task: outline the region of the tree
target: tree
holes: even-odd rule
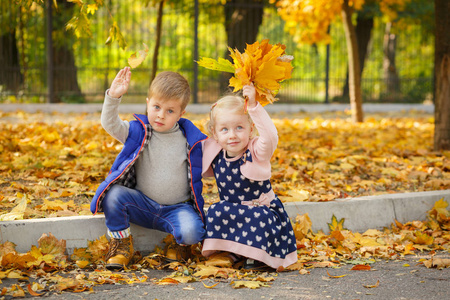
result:
[[[162,27],[163,13],[164,4],[165,0],[160,0],[158,4],[157,2],[158,8],[158,13],[157,20],[156,33],[157,33],[152,63],[152,73],[150,77],[150,81],[149,86],[156,76],[158,65],[159,64],[157,64],[159,51],[161,40]]]
[[[78,85],[77,74],[73,49],[73,37],[65,33],[65,25],[73,14],[73,3],[63,0],[56,0],[48,7],[52,7],[53,22],[49,25],[51,29],[52,42],[51,46],[53,55],[46,59],[52,59],[53,71],[53,89],[56,95],[55,99],[49,99],[49,101],[60,102],[64,95],[80,97],[81,91]],[[22,38],[24,34],[22,22],[30,11],[39,11],[35,8],[45,5],[43,1],[31,0],[20,0],[16,1],[7,1],[9,6],[9,13],[4,14],[3,5],[1,14],[2,18],[2,33],[1,42],[1,50],[2,54],[0,62],[8,74],[4,82],[8,88],[17,92],[18,87],[24,80],[19,59],[18,44],[20,39],[22,53],[24,48],[28,47],[26,44],[27,39]],[[19,40],[15,37],[18,32]],[[9,20],[8,25],[3,23]],[[26,61],[23,57],[24,65]]]
[[[354,122],[363,122],[361,82],[360,54],[358,48],[357,36],[353,22],[353,15],[355,10],[361,10],[365,0],[342,0],[338,1],[318,0],[300,0],[296,1],[284,0],[271,0],[279,7],[278,12],[283,19],[286,20],[286,25],[295,38],[296,42],[317,43],[323,42],[329,43],[331,39],[327,31],[328,27],[335,19],[337,15],[341,15],[346,37],[348,57],[349,83],[349,89],[352,118]],[[381,11],[386,14],[393,10],[401,9],[407,0],[378,0]]]
[[[78,84],[77,75],[77,70],[73,48],[73,36],[64,34],[65,30],[65,25],[73,14],[74,4],[66,1],[67,0],[57,0],[58,13],[54,14],[52,28],[53,30],[52,35],[60,38],[54,41],[53,46],[54,86],[55,97],[54,102],[60,102],[66,94],[72,97],[81,97],[81,90]]]
[[[392,26],[393,26],[392,22],[387,22],[385,29],[384,39],[383,44],[383,50],[384,54],[383,61],[384,79],[386,84],[387,89],[387,93],[390,97],[394,97],[399,94],[400,90],[400,81],[397,70],[395,61],[397,44],[397,35],[391,31]]]
[[[0,85],[4,85],[4,89],[14,92],[16,95],[24,79],[21,71],[20,64],[18,46],[17,48],[16,28],[21,21],[21,8],[17,6],[5,7],[10,4],[2,2],[0,9],[1,13],[0,24],[0,67]]]
[[[435,48],[435,125],[434,146],[435,150],[450,150],[450,34],[450,19],[448,14],[450,10],[450,1],[446,0],[435,0]]]
[[[357,23],[355,29],[356,34],[358,43],[358,48],[360,63],[360,77],[362,74],[364,69],[365,61],[367,55],[367,51],[369,43],[371,39],[371,35],[374,24],[374,14],[366,9],[366,5],[364,11],[358,12],[357,19]],[[347,99],[349,96],[349,75],[347,70],[346,80],[343,88],[342,97]]]
[[[264,5],[262,0],[227,0],[224,7],[225,19],[225,26],[227,37],[227,46],[233,49],[237,49],[241,52],[243,52],[247,44],[251,44],[255,42],[261,24],[263,19],[263,11]],[[220,82],[221,90],[228,88],[228,81],[232,76],[228,73],[223,73]],[[229,58],[228,49],[224,55],[228,60]]]

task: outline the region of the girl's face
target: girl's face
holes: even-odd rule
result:
[[[222,111],[222,113],[217,113],[215,117],[215,121],[213,133],[213,137],[226,152],[229,157],[234,157],[243,153],[247,148],[250,138],[253,129],[248,119],[248,116],[244,114],[231,113],[227,111]]]

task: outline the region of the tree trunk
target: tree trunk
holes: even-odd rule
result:
[[[397,37],[395,34],[391,33],[392,23],[388,22],[386,25],[383,44],[383,48],[384,54],[383,61],[384,81],[385,79],[387,98],[390,99],[395,99],[400,92],[400,80],[396,68],[395,55],[396,57],[396,45]]]
[[[53,51],[54,57],[53,61],[54,67],[54,84],[55,102],[61,102],[66,97],[72,98],[73,97],[82,97],[81,90],[78,84],[77,77],[77,68],[75,63],[75,59],[72,42],[70,38],[68,38],[61,41],[54,41],[53,46]],[[71,10],[74,4],[61,0],[57,1],[59,10],[55,15],[53,26],[53,30],[64,30],[66,24],[69,20],[72,14]]]
[[[362,100],[360,66],[359,61],[358,44],[354,26],[352,22],[352,17],[353,9],[349,7],[348,0],[344,0],[342,7],[342,16],[344,27],[346,39],[348,55],[349,81],[349,88],[350,102],[352,117],[353,122],[363,122]]]
[[[228,0],[225,5],[224,11],[225,13],[225,25],[227,37],[227,45],[233,49],[237,49],[242,53],[246,47],[246,44],[251,44],[255,42],[261,24],[263,19],[263,11],[264,5],[262,0]],[[222,73],[220,84],[221,91],[227,90],[232,73]],[[225,57],[230,60],[228,51],[226,49]]]
[[[60,102],[66,97],[70,97],[74,96],[81,97],[81,91],[78,84],[77,77],[77,68],[75,64],[75,60],[73,50],[70,45],[55,46],[54,44],[53,48],[54,58],[53,62],[54,64],[54,90],[55,94],[56,102]]]
[[[450,10],[450,1],[446,0],[435,0],[435,20],[436,24],[435,41],[435,123],[434,148],[436,151],[445,150],[450,150],[450,34],[450,20],[448,13]]]
[[[10,31],[6,32],[0,36],[0,85],[4,85],[4,89],[11,91],[15,94],[17,94],[21,84],[23,83],[23,76],[20,69],[19,54],[17,46],[16,33],[15,28]]]
[[[357,24],[355,30],[357,38],[359,55],[360,69],[360,76],[362,76],[366,59],[368,46],[371,39],[371,35],[374,24],[374,20],[373,16],[367,16],[366,14],[358,13],[357,20]],[[346,79],[342,94],[342,98],[349,98],[349,79],[348,68],[347,70]]]
[[[158,59],[159,51],[161,40],[162,27],[163,13],[163,9],[165,0],[161,0],[159,3],[158,10],[157,22],[156,31],[156,38],[153,57],[152,62],[152,71],[150,79],[150,85],[156,76],[157,71],[158,67]]]

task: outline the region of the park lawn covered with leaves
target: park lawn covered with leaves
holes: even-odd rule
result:
[[[409,113],[407,117],[394,114],[386,115],[368,115],[364,123],[353,124],[347,112],[319,114],[277,114],[272,116],[279,133],[279,144],[272,160],[272,183],[275,191],[282,201],[330,201],[340,198],[382,194],[450,189],[450,152],[432,152],[434,122],[432,116],[417,112]],[[123,145],[111,137],[101,127],[99,113],[84,114],[0,113],[0,220],[22,219],[80,215],[89,215],[89,203],[97,187],[107,174],[114,159]],[[204,181],[204,194],[207,205],[217,201],[217,188],[213,180],[208,179]],[[208,115],[187,115],[203,131]],[[133,115],[122,115],[122,119],[133,120]]]
[[[413,113],[406,117],[378,115],[367,116],[364,124],[352,124],[345,112],[319,115],[304,114],[288,115],[272,115],[280,136],[279,146],[273,158],[273,184],[277,194],[285,201],[331,201],[337,198],[379,194],[447,189],[450,185],[449,152],[436,153],[432,151],[433,121],[431,116]],[[106,134],[99,123],[99,114],[31,114],[19,113],[0,113],[0,204],[0,219],[7,220],[88,214],[88,204],[97,186],[104,178],[121,145]],[[59,240],[50,233],[44,233],[36,245],[26,253],[16,253],[14,244],[5,241],[0,247],[0,282],[15,282],[2,288],[0,296],[10,295],[16,297],[44,295],[55,292],[92,292],[94,286],[104,284],[132,284],[146,282],[162,285],[186,283],[203,280],[225,282],[235,288],[252,288],[269,287],[276,278],[276,273],[245,272],[239,269],[224,253],[207,258],[201,257],[199,245],[191,246],[192,258],[185,262],[167,262],[163,248],[158,248],[145,257],[136,252],[133,264],[123,272],[110,272],[104,268],[104,257],[108,249],[107,238],[103,236],[94,241],[87,241],[87,247],[78,249],[68,257],[64,240]],[[450,265],[449,259],[435,258],[433,253],[450,252],[450,215],[447,202],[439,200],[430,211],[426,221],[415,221],[403,224],[396,221],[391,227],[381,230],[370,229],[363,233],[352,232],[345,229],[345,220],[331,219],[329,225],[330,233],[312,232],[312,225],[308,215],[298,215],[293,222],[297,245],[298,262],[285,270],[307,275],[312,268],[338,268],[343,264],[355,264],[351,272],[371,269],[371,264],[378,260],[398,259],[425,251],[431,258],[418,262],[427,267],[445,268]],[[205,181],[205,198],[209,204],[217,200],[217,192],[212,181]],[[148,269],[168,269],[174,272],[160,279],[147,277]],[[206,115],[189,115],[202,130],[206,121]],[[169,235],[164,241],[167,246],[175,241]],[[205,289],[215,287],[204,281]],[[122,117],[130,120],[130,114]],[[367,288],[377,288],[376,284]]]

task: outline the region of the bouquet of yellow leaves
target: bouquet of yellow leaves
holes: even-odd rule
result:
[[[244,53],[240,53],[237,49],[234,50],[228,47],[233,62],[220,58],[216,60],[209,58],[201,58],[198,64],[203,67],[214,70],[232,73],[235,75],[229,80],[229,85],[235,88],[233,92],[241,90],[243,86],[253,82],[256,90],[256,100],[263,105],[277,101],[275,97],[280,88],[280,82],[287,79],[291,78],[293,56],[287,55],[285,53],[286,46],[281,44],[271,45],[268,39],[264,39],[261,43],[257,42],[247,46]]]

